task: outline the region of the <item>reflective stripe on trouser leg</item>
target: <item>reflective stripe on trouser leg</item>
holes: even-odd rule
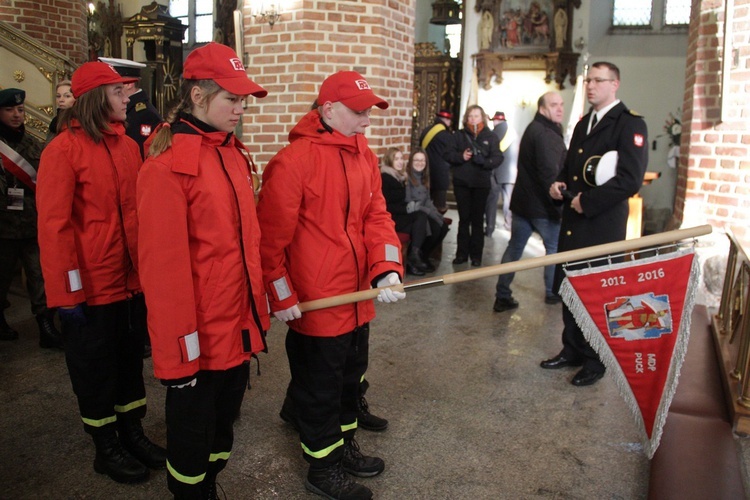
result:
[[[72,386],[77,398],[85,431],[91,434],[97,434],[103,426],[115,423],[117,413],[127,413],[134,418],[142,418],[146,412],[145,390],[142,373],[143,367],[142,354],[137,356],[139,339],[134,338],[129,328],[127,300],[94,307],[83,305],[86,322],[84,326],[62,321],[62,332],[65,339],[65,357]]]
[[[166,404],[168,470],[167,482],[170,493],[180,498],[201,498],[204,483],[213,482],[230,457],[233,443],[233,424],[239,414],[247,384],[249,364],[243,364],[225,371],[202,371],[198,373],[196,387],[168,388]]]
[[[360,392],[360,381],[367,368],[369,329],[366,325],[351,332],[335,337],[314,337],[301,334],[290,329],[285,340],[292,378],[289,391],[297,410],[303,456],[313,467],[324,467],[338,462],[342,458],[344,441],[353,437],[356,427],[357,404]]]

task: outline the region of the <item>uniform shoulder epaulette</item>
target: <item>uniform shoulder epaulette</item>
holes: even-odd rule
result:
[[[147,107],[146,103],[140,102],[135,105],[135,111],[137,112],[145,110]]]
[[[643,115],[642,115],[634,110],[630,109],[629,108],[628,113],[631,115],[636,117],[640,117],[643,118]]]

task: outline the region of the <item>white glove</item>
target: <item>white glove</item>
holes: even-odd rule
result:
[[[407,293],[394,290],[389,288],[380,289],[377,299],[379,302],[390,303],[405,299]],[[401,282],[397,273],[391,272],[377,282],[377,286],[378,288],[401,284]]]
[[[297,304],[287,309],[279,311],[273,313],[276,318],[281,321],[286,322],[290,321],[294,319],[300,319],[302,314]]]
[[[412,213],[418,209],[419,207],[418,202],[414,201],[411,201],[407,203],[406,210],[408,214]]]
[[[193,378],[192,380],[186,383],[182,384],[169,386],[169,387],[179,389],[189,386],[191,387],[195,387],[197,383],[197,378]]]

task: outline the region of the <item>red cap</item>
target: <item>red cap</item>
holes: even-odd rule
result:
[[[448,120],[453,120],[453,116],[452,113],[446,110],[441,110],[435,115],[442,118],[450,119]]]
[[[252,95],[256,97],[264,97],[268,94],[266,90],[251,80],[247,75],[241,60],[231,48],[222,44],[212,42],[192,51],[185,60],[183,68],[183,78],[190,80],[214,80],[222,89],[239,96]]]
[[[85,93],[98,87],[104,85],[120,83],[130,83],[138,81],[138,77],[123,77],[109,64],[97,61],[85,63],[75,70],[71,79],[71,90],[75,98],[78,98]]]
[[[504,112],[500,111],[496,111],[493,117],[492,118],[493,122],[495,120],[500,120],[505,121],[506,119]]]
[[[325,79],[320,88],[317,101],[321,106],[326,102],[340,102],[349,108],[357,112],[366,110],[373,106],[376,106],[381,109],[386,109],[390,106],[386,101],[375,95],[367,82],[362,75],[354,71],[339,71]]]

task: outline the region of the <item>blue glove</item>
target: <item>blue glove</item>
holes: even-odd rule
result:
[[[58,308],[58,314],[62,322],[66,322],[78,326],[83,326],[87,324],[87,319],[83,308],[83,304],[78,304],[71,308]]]

